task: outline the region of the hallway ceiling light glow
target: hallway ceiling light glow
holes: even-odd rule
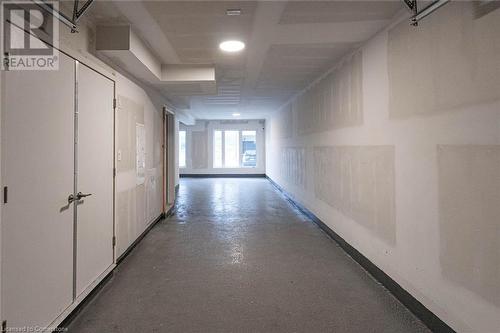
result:
[[[236,40],[227,40],[229,41],[225,41],[219,44],[219,48],[224,51],[227,52],[238,52],[244,49],[245,48],[245,44],[243,42]]]
[[[232,116],[235,117],[240,116],[240,113],[233,113]]]
[[[226,15],[231,16],[237,16],[241,15],[241,9],[227,9],[226,11]]]

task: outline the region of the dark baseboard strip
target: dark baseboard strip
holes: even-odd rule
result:
[[[166,218],[170,217],[174,215],[176,210],[176,205],[178,197],[179,187],[180,189],[180,184],[177,184],[175,187],[175,194],[174,201],[172,205],[164,215],[164,218]]]
[[[182,178],[264,178],[267,176],[264,174],[180,174],[181,179]]]
[[[404,289],[394,280],[348,243],[310,211],[302,205],[294,200],[283,188],[266,175],[266,177],[270,182],[275,187],[284,195],[289,202],[297,208],[336,242],[338,243],[341,248],[387,289],[404,305],[428,327],[434,332],[445,333],[455,333],[455,331]]]
[[[98,284],[73,310],[63,321],[59,324],[54,332],[58,332],[61,329],[66,329],[69,325],[78,315],[97,295],[102,289],[111,279],[113,275],[114,270],[113,268]]]
[[[154,220],[129,247],[125,250],[123,254],[118,257],[116,261],[117,265],[123,261],[131,252],[142,240],[153,227],[161,220],[170,214],[174,207],[172,207],[165,213],[163,213]]]

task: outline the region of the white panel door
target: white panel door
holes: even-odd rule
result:
[[[114,112],[113,108],[114,88],[114,82],[83,65],[78,63],[77,77],[78,103],[77,186],[77,191],[91,196],[83,197],[77,205],[76,237],[77,241],[76,256],[76,296],[80,294],[108,268],[113,264],[113,253],[112,238],[114,233],[113,224],[113,180],[114,154],[113,150],[114,140]]]
[[[68,204],[68,195],[73,193],[74,139],[74,61],[60,52],[59,71],[14,71],[5,73],[2,113],[1,143],[2,163],[2,186],[8,186],[7,203],[2,204],[2,319],[7,320],[8,327],[33,326],[47,326],[72,303],[73,283],[73,206]]]

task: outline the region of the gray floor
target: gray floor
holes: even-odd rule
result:
[[[112,278],[99,293],[68,327],[70,332],[322,332],[427,332],[426,327],[375,281],[316,226],[292,207],[266,179],[182,179],[176,216],[158,223],[116,270]]]

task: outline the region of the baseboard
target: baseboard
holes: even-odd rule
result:
[[[167,218],[173,216],[175,212],[175,210],[177,199],[177,191],[176,194],[176,199],[175,197],[174,202],[171,206],[164,214],[164,218]]]
[[[264,174],[180,174],[181,179],[182,178],[264,178],[267,176]]]
[[[168,212],[160,214],[139,236],[121,255],[117,258],[116,263],[118,264],[123,261],[137,245],[158,222],[164,218],[169,215],[174,208],[174,206],[172,206],[169,210]]]
[[[414,297],[383,271],[341,237],[304,206],[294,200],[290,194],[268,176],[266,177],[274,187],[278,189],[286,198],[289,202],[297,208],[306,216],[320,228],[330,237],[350,256],[389,291],[430,329],[434,332],[455,333],[455,331]]]
[[[66,328],[91,301],[91,300],[95,298],[102,289],[112,277],[114,269],[116,266],[114,263],[104,274],[103,272],[102,278],[96,282],[90,291],[86,294],[79,296],[80,300],[77,299],[74,304],[69,307],[66,311],[62,313],[60,317],[63,318],[57,323],[53,323],[48,326],[51,327],[56,327],[55,332],[61,331]]]

